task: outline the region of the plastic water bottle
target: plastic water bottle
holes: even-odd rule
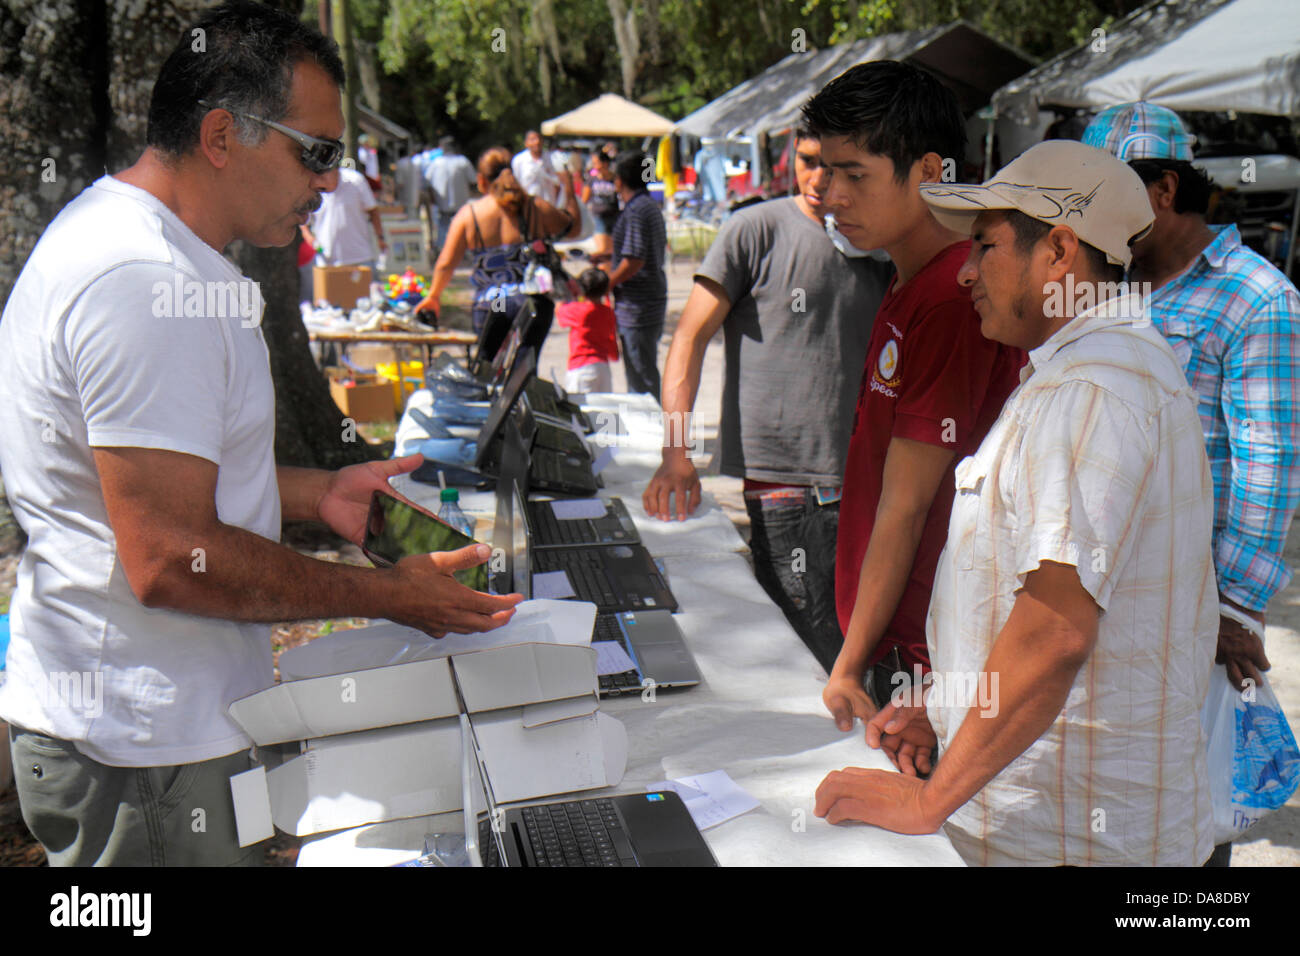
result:
[[[459,490],[455,488],[442,488],[440,494],[441,505],[437,516],[441,520],[470,537],[473,537],[475,524],[474,520],[468,517],[459,506]]]

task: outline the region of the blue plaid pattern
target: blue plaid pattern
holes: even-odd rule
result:
[[[1186,271],[1154,292],[1149,303],[1150,316],[1176,352],[1197,395],[1215,489],[1214,557],[1220,593],[1244,607],[1262,612],[1273,595],[1293,577],[1281,555],[1300,496],[1300,294],[1278,269],[1243,244],[1235,225],[1211,227],[1218,234]]]
[[[1186,130],[1177,113],[1166,108],[1143,102],[1137,102],[1108,107],[1091,120],[1081,139],[1084,144],[1104,149],[1124,162],[1141,159],[1161,159],[1193,161],[1192,145],[1195,140]]]

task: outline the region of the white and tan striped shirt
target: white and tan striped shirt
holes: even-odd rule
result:
[[[1074,319],[1031,353],[1017,388],[976,454],[960,462],[946,550],[940,558],[927,625],[927,641],[938,680],[926,703],[941,749],[950,745],[963,719],[992,713],[998,684],[975,682],[1026,578],[1044,560],[1072,565],[1101,610],[1097,643],[1073,683],[1062,711],[1043,735],[949,819],[945,828],[958,852],[973,865],[1201,865],[1213,850],[1211,808],[1199,711],[1207,690],[1216,645],[1218,604],[1211,554],[1212,483],[1193,395],[1169,346],[1141,313],[1141,301],[1135,296],[1110,300]]]

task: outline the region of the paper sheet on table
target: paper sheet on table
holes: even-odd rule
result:
[[[672,790],[681,797],[697,826],[702,830],[716,826],[759,806],[759,802],[735,783],[725,771],[718,771],[654,784],[650,789]]]
[[[635,669],[635,663],[617,641],[593,641],[591,645],[597,652],[597,676],[603,676],[623,673]]]
[[[532,580],[532,594],[533,598],[562,599],[577,595],[570,582],[566,571],[562,569],[555,571],[534,573]]]
[[[580,499],[556,500],[551,502],[552,510],[556,519],[561,520],[596,519],[602,518],[606,515],[607,509],[605,502],[599,498],[584,498]]]

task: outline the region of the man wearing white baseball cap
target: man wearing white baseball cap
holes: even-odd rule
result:
[[[986,865],[1200,865],[1213,851],[1213,831],[1199,712],[1208,684],[1218,618],[1211,554],[1212,486],[1192,393],[1168,344],[1143,316],[1141,299],[1120,286],[1132,239],[1148,230],[1152,217],[1138,176],[1103,150],[1068,141],[1047,141],[1030,149],[983,186],[924,184],[923,197],[941,224],[973,235],[974,246],[957,279],[970,288],[985,336],[1030,350],[1020,383],[977,452],[956,468],[957,493],[926,623],[934,675],[923,707],[891,702],[868,726],[867,738],[894,758],[937,738],[941,757],[928,781],[911,775],[856,769],[830,774],[818,791],[817,812],[832,821],[859,819],[901,832],[931,832],[941,825],[967,863]]]
[[[1263,641],[1265,611],[1270,600],[1292,577],[1283,552],[1300,496],[1300,419],[1295,412],[1295,397],[1300,391],[1300,295],[1280,270],[1244,244],[1235,225],[1210,226],[1205,223],[1212,185],[1203,171],[1191,165],[1193,140],[1175,111],[1139,101],[1111,107],[1098,114],[1084,133],[1083,142],[1105,149],[1129,164],[1143,181],[1155,220],[1151,232],[1135,244],[1130,279],[1154,286],[1148,305],[1150,319],[1168,340],[1200,400],[1198,406],[1215,488],[1213,555],[1221,604],[1216,661],[1225,665],[1228,680],[1240,690],[1269,668]],[[1213,865],[1228,866],[1232,843],[1217,846]]]

